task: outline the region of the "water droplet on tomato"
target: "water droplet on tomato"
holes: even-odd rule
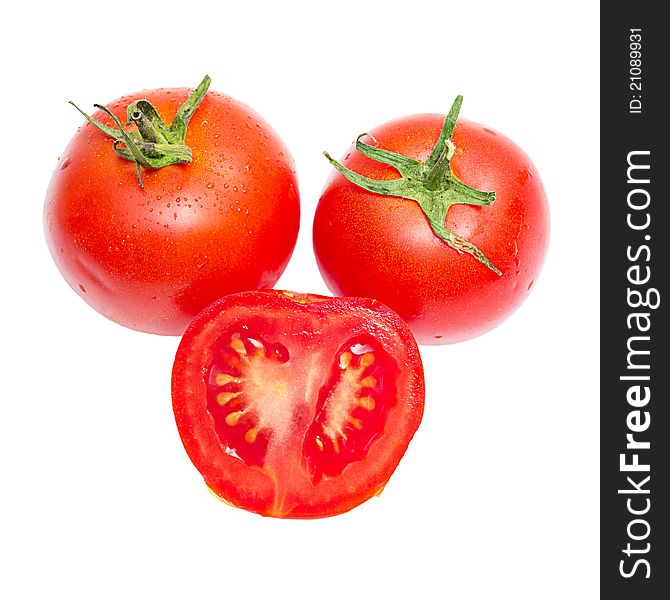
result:
[[[71,164],[72,160],[69,158],[67,158],[61,165],[59,170],[61,171],[64,170]]]
[[[213,189],[215,187],[214,183],[210,182],[206,184],[206,188],[211,189]]]
[[[207,264],[208,260],[208,255],[196,254],[194,257],[194,261],[197,268],[200,269],[204,267]]]

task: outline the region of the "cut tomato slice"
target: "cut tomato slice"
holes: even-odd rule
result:
[[[347,511],[381,491],[398,464],[420,422],[424,403],[424,377],[418,348],[408,328],[395,313],[375,300],[359,298],[330,298],[270,290],[228,295],[204,310],[188,328],[179,347],[173,369],[172,390],[176,422],[187,453],[214,494],[229,503],[263,515],[279,517],[306,518],[329,516]]]

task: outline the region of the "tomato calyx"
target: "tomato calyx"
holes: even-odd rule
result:
[[[201,82],[179,109],[170,126],[165,123],[151,103],[145,99],[136,100],[127,107],[127,126],[135,123],[138,132],[125,131],[118,119],[107,107],[97,104],[93,105],[98,109],[103,111],[111,118],[118,129],[110,127],[96,121],[71,101],[70,102],[90,123],[114,139],[113,147],[119,156],[135,163],[139,185],[144,188],[141,177],[140,167],[158,169],[171,165],[182,163],[190,163],[192,159],[192,150],[184,143],[189,121],[206,94],[211,82],[210,77],[206,75]]]
[[[451,139],[464,97],[458,95],[445,119],[439,138],[429,157],[424,163],[406,156],[380,148],[374,137],[367,133],[359,134],[355,144],[356,150],[375,161],[394,167],[401,175],[400,179],[378,180],[363,176],[347,168],[334,159],[325,151],[324,154],[334,168],[355,185],[377,194],[401,197],[417,202],[426,216],[435,235],[459,253],[468,253],[497,274],[503,275],[477,246],[444,227],[445,219],[449,208],[454,204],[467,204],[477,206],[490,206],[495,200],[495,191],[481,191],[471,187],[459,180],[453,172],[450,164],[456,149]],[[361,141],[365,136],[373,140],[374,146]]]

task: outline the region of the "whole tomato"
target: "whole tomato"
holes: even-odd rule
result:
[[[279,137],[257,113],[231,97],[210,90],[207,76],[197,89],[155,89],[125,96],[100,109],[79,129],[60,158],[47,192],[44,219],[48,247],[67,282],[86,302],[109,319],[136,330],[165,335],[180,335],[199,310],[227,293],[273,286],[286,266],[294,248],[299,226],[299,197],[293,160]],[[121,126],[127,120],[133,127]]]
[[[549,214],[545,192],[537,170],[526,154],[508,138],[485,126],[457,118],[462,98],[458,97],[447,117],[434,114],[419,114],[393,120],[361,136],[340,164],[326,155],[338,171],[332,174],[318,203],[313,226],[313,240],[318,266],[329,288],[335,294],[376,298],[391,307],[406,321],[421,344],[441,344],[471,339],[500,324],[525,300],[537,278],[545,256],[549,233]],[[362,142],[367,134],[373,143]]]

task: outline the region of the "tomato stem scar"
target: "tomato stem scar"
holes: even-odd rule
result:
[[[463,97],[458,95],[445,119],[439,138],[429,157],[424,163],[406,156],[380,148],[377,141],[368,133],[361,133],[355,141],[355,149],[375,161],[394,167],[401,175],[400,179],[380,180],[369,178],[352,171],[335,160],[326,152],[324,154],[334,168],[355,185],[377,194],[402,197],[417,202],[423,211],[434,234],[459,253],[468,253],[498,275],[503,275],[477,246],[444,227],[447,212],[453,204],[466,204],[485,207],[491,205],[495,200],[495,191],[481,191],[467,185],[458,179],[452,170],[450,164],[456,150],[452,138]],[[372,140],[373,146],[362,141],[365,136]]]
[[[172,123],[168,127],[151,103],[145,99],[136,100],[127,107],[127,118],[126,127],[134,123],[138,132],[124,130],[118,118],[107,107],[97,104],[93,105],[108,115],[117,128],[109,127],[95,120],[71,101],[69,103],[85,117],[89,122],[114,140],[113,148],[119,156],[135,163],[139,185],[144,189],[140,167],[158,169],[175,164],[192,162],[192,150],[184,143],[188,124],[193,114],[205,96],[211,82],[210,77],[206,75],[201,82],[179,109]]]

